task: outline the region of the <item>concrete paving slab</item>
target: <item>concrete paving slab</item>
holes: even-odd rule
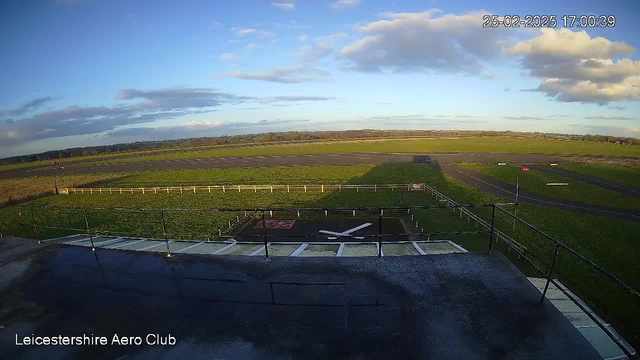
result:
[[[374,244],[349,244],[345,243],[342,255],[342,257],[362,257],[377,256],[378,254],[377,246]]]
[[[399,244],[383,244],[382,248],[383,250],[384,256],[393,256],[414,255],[420,255],[418,251],[415,248],[412,243],[401,243]]]
[[[336,257],[337,253],[340,246],[339,244],[309,244],[300,254],[299,256],[306,257]]]
[[[237,244],[217,254],[218,255],[249,255],[253,253],[257,250],[265,246],[262,244]]]
[[[578,329],[583,336],[589,341],[603,358],[604,359],[620,357],[625,355],[624,353],[606,333],[601,329],[601,328],[597,327],[586,327]]]
[[[129,245],[119,248],[121,250],[137,250],[156,244],[160,243],[160,241],[152,240],[146,240],[142,242]]]
[[[436,242],[432,243],[425,242],[417,244],[426,254],[443,254],[458,253],[462,252],[454,246],[446,242]]]
[[[194,248],[189,249],[182,252],[180,253],[185,254],[211,254],[211,253],[220,249],[230,244],[228,244],[221,242],[206,242]]]

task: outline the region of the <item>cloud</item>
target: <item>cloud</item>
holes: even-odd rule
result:
[[[53,100],[54,100],[51,96],[46,96],[48,97],[39,98],[32,100],[21,106],[17,108],[3,111],[0,111],[0,116],[18,116],[23,115],[29,112],[34,110],[44,104]]]
[[[242,58],[233,54],[234,53],[224,53],[219,56],[220,61],[221,60],[226,61],[230,61],[237,62],[242,60]]]
[[[510,92],[511,91],[510,88],[506,88],[505,87],[504,92]]]
[[[111,106],[70,106],[60,109],[44,112],[7,122],[0,123],[0,141],[9,145],[35,140],[47,138],[78,135],[95,134],[134,124],[148,123],[159,120],[172,119],[191,114],[203,114],[212,112],[217,107],[227,104],[235,104],[247,101],[253,101],[253,98],[236,96],[231,94],[219,92],[211,88],[188,88],[176,87],[146,91],[131,89],[121,90],[116,96],[116,100],[123,100],[122,104]]]
[[[593,120],[640,120],[640,117],[627,116],[619,115],[615,115],[597,114],[599,115],[585,116],[584,119]]]
[[[331,3],[330,6],[333,9],[344,9],[358,6],[360,2],[360,0],[338,0],[338,1]]]
[[[609,58],[623,54],[631,54],[634,48],[623,42],[612,42],[606,38],[600,37],[591,38],[585,30],[575,32],[569,29],[563,28],[558,30],[552,29],[541,29],[541,35],[529,40],[518,42],[512,48],[507,49],[507,53],[514,55],[534,55],[556,57],[571,57],[580,59],[591,58]]]
[[[380,15],[386,19],[355,26],[356,31],[365,36],[340,49],[339,57],[348,61],[352,70],[367,72],[392,72],[401,73],[416,72],[439,73],[488,74],[484,61],[500,55],[500,40],[504,33],[504,29],[482,29],[482,15],[489,13],[485,11],[476,11],[460,15],[450,14],[434,17],[442,10],[432,9],[431,10],[417,13],[384,13]]]
[[[282,10],[294,10],[295,8],[295,3],[294,5],[293,1],[289,2],[285,2],[281,1],[282,2],[272,2],[272,6],[276,7]]]
[[[249,130],[254,131],[257,129],[264,131],[271,128],[274,130],[289,130],[288,126],[303,123],[307,123],[311,119],[263,119],[265,120],[240,122],[198,122],[192,121],[181,125],[152,127],[127,127],[107,132],[105,136],[111,138],[124,138],[128,141],[137,141],[167,139],[188,138],[217,135],[239,133],[245,133]]]
[[[624,106],[611,106],[607,108],[610,108],[608,109],[615,110],[619,110],[621,111],[626,109],[626,107]]]
[[[530,71],[528,75],[542,79],[539,87],[524,91],[541,92],[558,101],[606,104],[611,101],[626,100],[640,100],[640,62],[625,58],[613,60],[615,57],[632,53],[634,49],[624,42],[614,42],[602,37],[591,38],[585,31],[574,32],[568,29],[542,29],[541,34],[531,39],[519,42],[503,51],[508,54],[521,56],[521,65]]]
[[[249,35],[254,35],[259,38],[270,38],[274,35],[272,33],[267,31],[253,28],[238,27],[234,27],[230,29],[234,34],[235,35],[239,37],[243,37]]]
[[[303,63],[311,63],[334,53],[336,49],[336,43],[341,40],[348,38],[350,36],[343,32],[332,34],[331,35],[315,37],[312,42],[312,45],[306,45],[301,47],[296,51],[295,56],[300,57]]]
[[[209,29],[215,29],[220,28],[224,25],[222,23],[215,21],[210,21],[209,24]]]
[[[503,116],[503,118],[507,120],[522,121],[543,121],[548,120],[550,119],[540,117],[524,116]]]
[[[302,34],[298,36],[298,39],[301,41],[307,41],[309,37],[307,36],[309,35],[303,34]]]
[[[277,102],[290,102],[311,101],[326,101],[335,100],[335,97],[315,96],[305,96],[295,95],[293,96],[277,96],[261,98],[262,102],[270,103]]]
[[[249,80],[258,80],[263,81],[289,84],[318,81],[327,81],[330,74],[326,71],[303,64],[304,65],[298,65],[286,67],[276,67],[270,68],[262,72],[250,72],[234,71],[219,73],[214,77],[221,78],[235,78]]]

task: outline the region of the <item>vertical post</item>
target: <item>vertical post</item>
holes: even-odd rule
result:
[[[95,248],[92,235],[90,231],[90,228],[87,215],[86,209],[81,209],[83,210],[83,214],[85,221],[86,229],[88,236],[89,234],[91,246],[93,252],[94,251],[95,253]]]
[[[343,191],[342,190],[341,183],[339,186],[339,192]]]
[[[55,190],[55,194],[59,194],[58,188],[57,186],[56,171],[56,167],[53,167],[53,174]]]
[[[287,191],[289,194],[290,190],[290,185],[287,185]]]
[[[495,229],[495,205],[492,205],[492,209],[491,226],[489,240],[489,244],[488,251],[490,252],[492,248],[492,242],[493,236]]]
[[[263,232],[263,236],[265,252],[265,258],[268,259],[269,257],[268,251],[267,230],[266,228],[265,213],[263,209],[261,213],[262,220]]]
[[[548,288],[554,269],[556,261],[559,251],[559,246],[560,245],[556,244],[554,256],[552,262],[545,286],[541,299],[539,304],[542,305],[544,301]]]
[[[273,193],[273,185],[271,185],[270,188],[271,193]]]
[[[382,210],[383,209],[379,208],[378,221],[379,219],[378,234],[378,258],[381,258],[382,254],[382,234],[383,230],[382,219]]]
[[[34,212],[33,210],[33,206],[30,206],[31,215],[32,219],[32,223],[36,236],[38,244],[41,244],[38,228],[35,218]]]
[[[304,185],[304,191],[307,192],[307,187],[308,186]]]
[[[196,186],[193,187],[193,192],[196,193]]]
[[[167,233],[166,230],[166,224],[164,214],[164,210],[161,210],[161,214],[163,233],[167,249],[167,257],[171,257],[172,256],[170,250]]]
[[[324,185],[321,185],[321,192],[324,192]]]
[[[223,189],[223,193],[225,193],[226,192],[224,184],[222,187]]]
[[[517,216],[517,207],[519,191],[519,175],[517,175],[516,184],[516,188],[515,201],[514,210],[513,229],[511,230],[515,231],[515,229],[516,221],[515,216]]]
[[[374,192],[377,192],[377,184],[374,184]]]

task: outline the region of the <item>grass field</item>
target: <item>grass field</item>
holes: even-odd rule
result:
[[[0,205],[8,202],[15,201],[42,195],[47,193],[51,194],[55,188],[53,176],[41,176],[35,177],[9,179],[0,179]],[[59,188],[79,186],[104,181],[122,176],[119,174],[94,174],[92,175],[73,175],[57,176],[57,183]]]
[[[601,164],[560,164],[559,167],[569,170],[585,174],[591,175],[623,184],[634,186],[640,188],[640,166],[627,165]]]
[[[473,170],[496,178],[511,184],[515,185],[517,176],[519,177],[520,185],[520,189],[535,192],[549,197],[611,207],[624,208],[636,210],[640,210],[640,202],[637,198],[606,189],[571,178],[538,170],[532,169],[526,172],[521,171],[519,167],[513,166],[501,166],[493,164],[458,164],[459,166]],[[550,182],[558,182],[569,183],[569,186],[546,186]]]
[[[201,183],[324,183],[428,183],[461,203],[478,203],[499,202],[497,198],[471,188],[429,167],[413,164],[389,164],[385,165],[290,167],[222,170],[218,169],[156,172],[143,172],[108,181],[106,186],[161,185],[179,185]],[[426,192],[320,192],[263,192],[192,193],[60,195],[41,198],[24,204],[85,207],[184,208],[328,207],[406,206],[436,203]],[[635,288],[640,288],[640,268],[634,265],[640,256],[637,244],[637,224],[533,206],[521,205],[518,210],[519,215],[599,264]],[[572,285],[572,289],[588,300],[611,321],[629,332],[638,331],[637,314],[640,309],[637,299],[632,298],[589,268],[562,253],[557,269],[563,281]],[[90,210],[87,215],[93,231],[124,231],[149,236],[162,237],[161,212]],[[167,231],[174,237],[192,237],[196,234],[215,237],[219,229],[243,213],[198,213],[166,212]],[[553,252],[553,244],[521,225],[512,230],[513,220],[498,212],[496,226],[526,246],[541,264],[549,265]],[[475,225],[448,209],[416,211],[415,216],[426,232],[461,230],[475,230]],[[85,226],[81,210],[65,209],[34,209],[39,225],[81,228]],[[0,227],[4,233],[34,237],[29,210],[23,208],[21,216],[15,207],[0,208]],[[431,239],[452,239],[469,250],[487,250],[488,233],[463,236],[439,236]],[[534,275],[527,266],[498,244],[507,256],[527,274]],[[59,236],[66,232],[41,230],[43,237]],[[474,211],[486,219],[490,218],[490,209],[478,209]]]
[[[609,155],[640,156],[640,147],[606,143],[579,141],[510,137],[472,137],[470,138],[431,138],[427,139],[375,140],[325,141],[316,143],[276,145],[268,144],[250,147],[219,148],[223,146],[185,148],[175,153],[163,154],[158,153],[177,149],[162,149],[116,154],[107,154],[90,157],[81,157],[62,159],[61,163],[66,163],[87,160],[89,164],[106,161],[111,163],[134,162],[158,160],[236,156],[298,154],[341,153],[365,153],[369,152],[388,153],[397,152],[401,153],[422,152],[491,152],[514,153],[559,153],[595,155]],[[0,171],[26,167],[47,165],[48,161],[25,163],[0,166]],[[130,154],[143,155],[130,158],[114,158],[114,156],[121,156]]]

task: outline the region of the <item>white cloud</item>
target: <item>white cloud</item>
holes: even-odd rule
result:
[[[261,48],[261,46],[255,43],[251,43],[245,46],[245,51],[250,52],[251,52],[256,49]]]
[[[330,4],[330,7],[334,9],[342,9],[354,7],[358,6],[360,2],[360,0],[339,0]]]
[[[476,11],[460,15],[450,14],[434,17],[442,11],[432,8],[431,10],[417,13],[384,13],[380,15],[385,19],[354,27],[357,31],[365,36],[342,48],[338,56],[349,61],[353,70],[368,72],[432,72],[486,74],[486,66],[482,61],[500,55],[500,39],[506,34],[504,29],[482,29],[482,15],[488,11]]]
[[[315,37],[312,42],[312,45],[306,45],[299,48],[295,53],[296,56],[301,57],[303,62],[313,62],[334,53],[337,42],[341,40],[349,37],[347,33],[342,32],[325,36]]]
[[[222,27],[223,25],[222,23],[215,21],[210,21],[209,25],[209,29],[216,29]]]
[[[257,80],[271,82],[292,84],[293,83],[299,83],[317,81],[327,81],[330,74],[323,70],[306,65],[295,65],[297,66],[281,67],[276,67],[270,68],[262,72],[248,72],[234,71],[217,74],[215,77],[220,78],[235,78],[249,80]]]
[[[597,114],[599,115],[585,116],[584,119],[593,120],[640,120],[640,117],[626,116],[621,115],[617,115]]]
[[[504,50],[508,54],[522,56],[521,65],[529,71],[529,75],[543,80],[538,87],[527,91],[541,92],[559,101],[605,104],[611,101],[627,100],[640,101],[640,62],[625,58],[614,60],[618,56],[632,53],[634,49],[624,42],[614,42],[602,37],[591,38],[585,31],[574,32],[568,29],[542,29],[540,35],[528,40],[522,41]]]
[[[272,6],[276,7],[282,10],[294,10],[295,8],[295,4],[291,2],[272,2]]]
[[[226,61],[232,61],[236,62],[241,60],[242,58],[233,54],[234,53],[224,53],[219,56],[220,61],[221,60]]]
[[[303,34],[302,34],[298,36],[298,39],[301,41],[307,41],[309,37],[307,36],[309,35]]]
[[[252,28],[238,27],[234,27],[230,29],[235,35],[239,37],[243,37],[249,35],[254,35],[259,38],[269,38],[273,36],[274,35],[270,32],[264,30]]]
[[[557,30],[551,29],[541,29],[542,34],[532,39],[519,42],[506,51],[514,55],[543,55],[555,57],[564,56],[573,57],[581,59],[592,58],[609,58],[623,54],[631,54],[634,48],[623,42],[612,42],[606,38],[600,37],[591,38],[586,31],[581,31],[575,32],[565,28]]]

